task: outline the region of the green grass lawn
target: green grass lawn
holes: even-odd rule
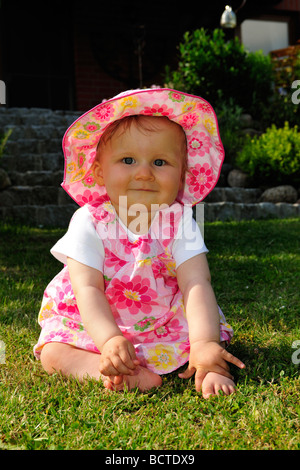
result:
[[[0,339],[5,343],[5,358],[0,365],[0,449],[51,449],[164,450],[279,449],[300,450],[300,404],[299,367],[300,351],[292,348],[293,342],[300,341],[299,302],[299,248],[300,220],[270,220],[244,222],[210,223],[205,225],[205,241],[210,251],[208,255],[214,287],[218,302],[236,332],[229,350],[246,363],[246,370],[232,369],[238,384],[238,392],[230,397],[220,396],[205,400],[195,391],[193,380],[183,381],[174,373],[164,377],[162,388],[144,393],[137,392],[107,393],[101,384],[91,381],[83,384],[56,375],[49,377],[33,357],[32,349],[39,334],[37,318],[44,288],[62,266],[49,254],[49,249],[62,234],[62,230],[35,229],[1,225],[0,231]]]

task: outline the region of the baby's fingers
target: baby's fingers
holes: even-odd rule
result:
[[[122,361],[123,365],[123,366],[127,368],[127,372],[122,372],[124,373],[131,374],[136,368],[140,363],[140,362],[137,358],[135,352],[134,347],[130,348],[129,346],[128,350],[124,349],[125,350],[120,351],[120,360]]]
[[[119,371],[117,367],[115,367],[111,360],[104,358],[100,358],[99,369],[101,374],[102,374],[105,376],[114,376],[119,375]]]
[[[209,371],[204,369],[197,369],[195,376],[195,387],[197,392],[201,392],[200,391],[202,387],[202,383],[205,377]]]
[[[122,353],[119,354],[121,355],[117,355],[111,358],[111,360],[113,367],[117,370],[117,374],[109,374],[112,375],[121,375],[119,374],[128,375],[132,375],[134,370],[136,366],[134,364],[131,359],[127,360],[129,359]]]
[[[223,359],[226,359],[224,360],[233,364],[242,369],[246,367],[245,364],[236,357],[230,353],[226,350],[224,349],[222,353]]]
[[[194,367],[190,367],[190,365],[188,365],[188,366],[184,372],[178,374],[179,377],[184,379],[188,379],[189,378],[194,374],[196,369]]]

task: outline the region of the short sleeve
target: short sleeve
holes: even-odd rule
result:
[[[172,254],[174,258],[176,264],[176,268],[181,264],[191,258],[199,254],[209,252],[205,244],[199,227],[197,223],[193,217],[191,208],[185,206],[179,229],[175,240],[173,244],[172,250]]]
[[[103,272],[104,256],[104,249],[102,241],[96,231],[90,213],[87,208],[84,206],[76,211],[71,220],[68,230],[64,236],[54,245],[50,251],[53,256],[66,265],[68,256],[69,257],[83,264]]]

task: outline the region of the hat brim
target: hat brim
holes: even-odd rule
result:
[[[194,205],[203,200],[212,190],[218,181],[224,157],[224,150],[220,137],[217,119],[212,106],[203,98],[167,88],[153,88],[141,90],[133,90],[121,94],[96,106],[81,116],[69,127],[64,136],[62,144],[65,160],[64,178],[62,186],[69,195],[81,206],[93,202],[106,195],[105,186],[99,186],[94,179],[91,169],[96,155],[96,148],[103,133],[110,124],[115,121],[131,115],[164,116],[181,125],[185,132],[187,140],[187,170],[182,190],[178,193],[177,200],[184,204]]]

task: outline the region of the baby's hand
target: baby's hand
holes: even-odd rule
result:
[[[190,378],[196,371],[195,378],[195,384],[197,392],[201,390],[202,383],[204,378],[208,372],[215,372],[231,379],[233,378],[229,371],[229,366],[227,362],[230,362],[240,368],[244,368],[245,366],[240,360],[227,351],[216,341],[207,341],[209,342],[199,341],[191,344],[189,363],[188,368],[183,373],[179,374],[179,378]]]
[[[136,366],[139,365],[139,361],[136,357],[134,346],[125,337],[120,335],[121,336],[116,336],[108,340],[104,345],[101,352],[99,369],[101,374],[105,376],[134,375]]]

